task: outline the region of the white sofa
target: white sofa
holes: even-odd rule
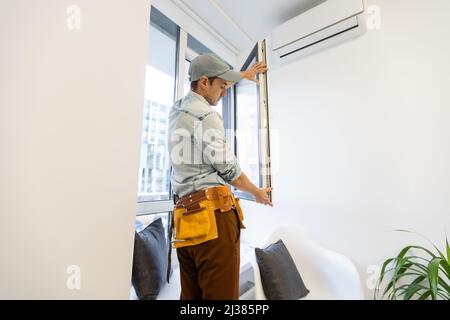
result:
[[[303,231],[296,227],[286,226],[275,229],[266,241],[267,245],[282,239],[292,257],[303,280],[310,293],[303,299],[308,300],[355,300],[364,299],[364,295],[360,278],[356,268],[350,260],[341,254],[328,250],[313,240]],[[259,269],[253,249],[249,258],[254,269],[255,289],[255,300],[266,300],[263,289]]]

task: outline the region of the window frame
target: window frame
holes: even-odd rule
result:
[[[172,22],[176,27],[176,50],[175,73],[175,80],[174,101],[178,100],[178,96],[182,90],[182,86],[180,92],[180,83],[183,78],[180,74],[180,68],[184,68],[183,64],[180,65],[180,57],[184,56],[185,48],[184,42],[187,37],[180,27],[156,8],[151,5],[151,11],[156,9],[156,17],[162,17]],[[165,200],[147,200],[143,199],[137,202],[136,216],[139,216],[153,214],[159,214],[169,212],[173,210],[173,193],[171,185],[169,181],[169,199]],[[167,32],[164,27],[164,22],[154,20],[150,19],[149,28],[154,23],[160,29]]]
[[[266,73],[258,74],[259,85],[257,85],[257,105],[258,129],[258,155],[259,177],[259,188],[270,188],[272,185],[272,181],[270,157],[270,136],[268,100],[268,86],[267,71]],[[245,71],[254,59],[259,62],[267,63],[266,50],[266,40],[264,40],[257,42],[248,56],[241,68],[241,71]],[[234,153],[238,158],[238,138],[236,134],[237,126],[237,112],[238,100],[237,96],[238,92],[237,88],[238,84],[234,84],[234,90],[233,117],[232,127],[234,132],[233,147]],[[234,188],[234,194],[240,198],[251,201],[255,201],[253,195]],[[272,202],[272,194],[270,191],[269,197]]]

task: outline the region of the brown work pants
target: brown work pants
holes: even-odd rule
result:
[[[237,212],[233,208],[230,211],[222,213],[217,209],[215,213],[218,231],[218,238],[197,245],[184,247],[177,249],[177,254],[180,266],[181,290],[180,300],[237,300],[239,296],[240,247],[240,230],[238,216]]]

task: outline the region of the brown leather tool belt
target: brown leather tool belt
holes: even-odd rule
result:
[[[239,204],[239,199],[235,198],[229,187],[224,185],[212,187],[189,194],[177,200],[175,206],[173,213],[173,218],[174,238],[172,241],[174,247],[178,247],[199,244],[214,239],[218,237],[218,233],[215,216],[215,211],[228,212],[233,208],[238,215],[239,225],[240,228],[246,228],[243,224],[243,214]]]
[[[205,200],[209,200],[213,201],[218,204],[218,208],[221,212],[225,212],[230,210],[233,204],[233,195],[231,191],[228,186],[223,186],[211,187],[206,189],[195,192],[187,195],[181,198],[176,202],[175,207],[177,209],[181,208],[185,208],[187,213],[194,213],[197,211],[202,209],[200,206],[200,202]]]

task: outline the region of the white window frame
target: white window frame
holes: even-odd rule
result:
[[[175,101],[179,99],[183,96],[184,74],[184,60],[187,44],[187,33],[178,26],[177,39],[177,45],[175,73]],[[144,215],[153,214],[158,214],[167,212],[172,211],[174,206],[173,201],[172,189],[169,189],[170,199],[166,200],[147,201],[137,202],[136,216]]]
[[[259,185],[256,187],[264,188],[268,188],[272,186],[272,181],[270,157],[270,136],[269,119],[268,92],[267,86],[268,82],[267,73],[258,74],[259,86],[257,86],[258,96],[258,119],[259,123],[258,138],[258,151],[259,155],[258,159],[259,167]],[[241,71],[245,70],[249,67],[252,60],[256,57],[256,62],[260,62],[267,63],[266,44],[266,39],[258,41],[242,66]],[[232,127],[235,133],[236,131],[236,107],[238,103],[236,86],[235,84],[233,111],[233,120]],[[250,201],[254,201],[254,197],[249,193],[240,191],[235,188],[234,192],[236,196]],[[237,138],[235,134],[234,144],[233,146],[236,156],[237,154]],[[270,200],[272,201],[272,194],[269,193]]]

